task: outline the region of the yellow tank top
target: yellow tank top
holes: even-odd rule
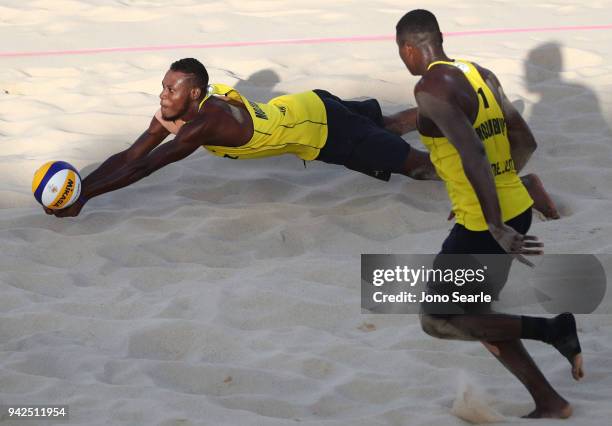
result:
[[[327,125],[327,116],[324,104],[318,96],[312,91],[296,94],[284,95],[273,99],[266,103],[259,103],[248,100],[230,86],[219,84],[211,84],[209,88],[207,95],[200,105],[200,109],[211,95],[222,95],[244,104],[253,120],[254,132],[252,137],[244,146],[232,147],[204,145],[204,148],[216,155],[236,159],[248,159],[274,156],[288,153],[293,154],[304,160],[314,160],[319,154],[327,139],[328,130]]]
[[[505,121],[502,110],[493,94],[473,64],[462,60],[455,60],[455,62],[433,62],[428,69],[440,63],[454,66],[462,71],[476,93],[479,101],[478,113],[473,126],[478,136],[484,145],[494,178],[501,209],[503,222],[505,222],[519,215],[532,205],[533,201],[518,176],[512,159]],[[447,138],[421,135],[421,140],[430,152],[430,158],[438,174],[445,182],[457,223],[461,224],[471,231],[482,231],[488,229],[478,198],[464,172],[459,153]]]

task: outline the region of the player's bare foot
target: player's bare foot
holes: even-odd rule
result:
[[[568,418],[572,415],[573,411],[572,406],[565,400],[561,399],[561,400],[549,405],[545,407],[538,407],[533,411],[527,415],[523,416],[523,418],[529,418],[533,419],[538,418],[549,418],[564,419]]]
[[[584,377],[583,362],[580,345],[576,329],[575,317],[570,313],[563,313],[553,319],[556,328],[560,330],[560,334],[551,343],[570,363],[572,367],[572,376],[577,381]]]
[[[531,197],[534,201],[534,208],[541,213],[548,219],[559,219],[560,217],[556,206],[545,189],[540,178],[535,174],[528,174],[520,178],[528,191]]]
[[[571,361],[572,367],[572,375],[574,379],[578,381],[584,377],[583,360],[582,354],[577,354],[573,359],[572,363]]]

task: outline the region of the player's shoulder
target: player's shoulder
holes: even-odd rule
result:
[[[211,135],[217,133],[222,126],[216,115],[214,109],[213,111],[203,108],[199,111],[191,119],[183,124],[177,134],[177,136],[181,142],[189,143],[202,144],[202,141],[206,141]]]
[[[476,63],[472,62],[472,63],[479,73],[483,79],[484,80],[491,83],[495,86],[499,86],[499,81],[497,77],[494,72]]]
[[[486,68],[475,62],[471,62],[471,63],[478,71],[484,78],[485,75],[489,75],[493,74],[492,71]]]
[[[415,94],[424,93],[428,93],[441,98],[449,97],[463,88],[466,81],[462,71],[453,65],[447,64],[437,64],[429,69],[421,78],[415,87]]]

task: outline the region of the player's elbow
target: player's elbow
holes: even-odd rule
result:
[[[520,148],[525,152],[531,154],[537,149],[537,143],[533,137],[524,137],[520,139],[519,144]]]
[[[528,152],[531,154],[536,151],[537,147],[537,143],[534,139],[532,137],[527,146],[527,148]]]
[[[517,149],[527,153],[532,154],[537,148],[537,143],[534,137],[529,128],[525,125],[515,125],[513,126],[508,126],[508,138],[511,145],[512,149]]]
[[[524,140],[519,143],[511,143],[511,149],[513,157],[516,157],[515,161],[519,158],[529,158],[535,152],[537,148],[537,144],[533,138],[528,139],[530,140]]]

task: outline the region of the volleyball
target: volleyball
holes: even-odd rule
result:
[[[77,170],[73,166],[66,162],[60,161],[51,161],[46,163],[35,172],[32,184],[32,191],[36,200],[45,207],[55,210],[65,208],[71,205],[79,198],[81,190],[81,178]]]

